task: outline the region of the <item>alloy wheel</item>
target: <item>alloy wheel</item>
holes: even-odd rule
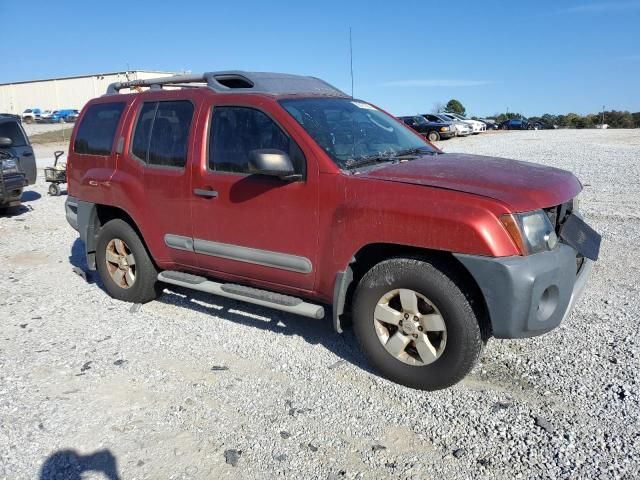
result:
[[[136,263],[135,258],[131,250],[123,240],[115,238],[108,242],[105,255],[107,270],[115,284],[121,288],[126,289],[131,288],[135,282],[136,278]]]
[[[375,330],[379,340],[387,352],[399,361],[412,366],[423,366],[431,364],[441,356],[445,349],[447,337],[446,325],[443,317],[434,304],[423,295],[411,289],[394,289],[381,297],[376,306],[373,321]]]

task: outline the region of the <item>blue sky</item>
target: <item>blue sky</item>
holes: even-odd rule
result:
[[[461,0],[394,2],[356,1],[292,2],[267,1],[217,2],[163,2],[23,1],[0,0],[0,15],[5,42],[0,83],[21,80],[131,69],[211,71],[226,69],[273,71],[316,75],[349,92],[349,25],[353,30],[355,95],[399,115],[430,111],[436,103],[457,97],[472,115],[484,116],[510,109],[529,116],[545,113],[589,113],[601,108],[640,111],[640,0],[551,1],[509,2],[498,0],[465,1]]]

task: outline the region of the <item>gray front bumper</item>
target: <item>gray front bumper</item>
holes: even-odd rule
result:
[[[576,251],[568,245],[562,244],[554,250],[529,256],[500,257],[496,258],[458,254],[454,254],[473,276],[484,295],[491,320],[493,336],[497,338],[522,338],[543,334],[558,326],[568,315],[579,299],[585,287],[594,262],[585,258],[579,272],[576,273]]]

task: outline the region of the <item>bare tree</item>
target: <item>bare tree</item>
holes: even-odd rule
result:
[[[443,112],[445,109],[445,105],[443,102],[437,101],[439,102],[435,102],[432,107],[431,112],[435,114]]]

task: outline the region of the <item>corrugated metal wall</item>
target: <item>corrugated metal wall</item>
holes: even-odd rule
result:
[[[22,83],[17,83],[0,85],[0,113],[9,113],[20,114],[27,108],[54,109],[81,109],[88,100],[104,94],[109,84],[113,82],[140,79],[154,78],[172,75],[172,73],[162,72],[134,71],[109,74],[103,74],[72,78],[55,79]]]

